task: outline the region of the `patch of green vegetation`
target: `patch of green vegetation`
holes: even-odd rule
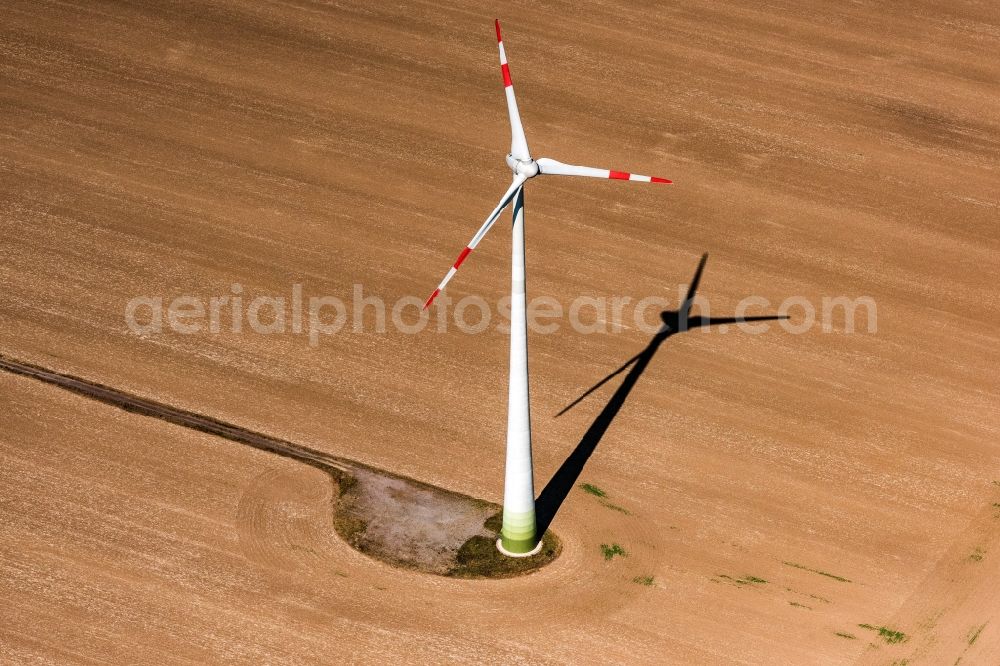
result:
[[[334,518],[334,529],[343,539],[352,546],[360,550],[361,543],[367,530],[367,522],[361,518],[351,515],[345,511],[339,511]]]
[[[484,528],[493,533],[499,535],[502,528],[502,511],[489,516],[484,523]]]
[[[603,506],[626,515],[631,515],[629,511],[626,509],[617,505],[613,504],[609,502],[601,502]]]
[[[330,469],[328,472],[335,482],[337,486],[339,500],[331,499],[333,506],[333,528],[348,544],[357,549],[362,550],[361,546],[367,527],[367,522],[350,511],[353,505],[359,482],[355,476],[339,470]]]
[[[902,632],[884,627],[879,627],[878,632],[879,634],[887,643],[892,644],[904,642],[907,638],[905,634]]]
[[[336,470],[330,472],[337,484],[339,492],[339,496],[343,497],[356,488],[358,484],[358,479],[353,475]]]
[[[863,623],[858,625],[861,628],[873,631],[877,631],[880,637],[884,639],[887,643],[892,644],[901,643],[907,640],[907,636],[903,632],[882,626],[877,627]]]
[[[626,552],[619,544],[615,543],[610,545],[606,544],[601,544],[600,548],[603,556],[606,561],[610,561],[617,555],[623,557],[628,557]]]
[[[985,628],[986,624],[985,623],[977,628],[973,628],[970,632],[967,641],[970,647],[975,643],[983,629]]]
[[[505,578],[524,574],[540,568],[556,558],[561,551],[561,543],[550,530],[543,535],[541,551],[533,556],[516,558],[505,556],[496,548],[496,543],[502,523],[502,514],[498,513],[488,518],[484,523],[484,528],[491,532],[491,536],[476,535],[467,540],[458,551],[455,560],[456,564],[449,570],[447,575],[460,578]]]
[[[815,569],[796,563],[784,561],[784,565],[818,574],[842,582],[850,583],[852,581],[843,577],[819,570]]]
[[[583,483],[578,486],[582,490],[597,497],[603,498],[607,496],[606,492],[598,487],[592,484],[587,483]]]
[[[812,608],[806,605],[793,601],[788,601],[789,605],[796,607],[804,608],[805,609],[812,610]]]
[[[652,586],[654,582],[654,576],[638,576],[633,578],[632,582],[638,584],[645,586]]]
[[[737,579],[725,574],[716,574],[719,578],[728,580],[735,584],[741,585],[756,584],[765,584],[769,581],[758,577],[750,575],[745,575],[744,577]]]
[[[909,663],[909,659],[904,658],[899,660],[894,660],[891,665],[892,666],[905,666]]]
[[[980,547],[976,547],[973,553],[969,555],[969,560],[976,562],[982,561],[985,555],[986,551]]]
[[[852,634],[844,632],[835,632],[835,635],[843,638],[852,640],[856,640],[856,636]]]

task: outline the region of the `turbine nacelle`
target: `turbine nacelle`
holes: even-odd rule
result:
[[[499,21],[495,21],[501,71],[511,130],[511,149],[504,159],[513,173],[513,181],[493,211],[486,219],[439,284],[424,303],[424,309],[430,306],[445,287],[465,260],[491,228],[500,214],[514,199],[517,193],[527,180],[540,175],[575,176],[649,183],[671,183],[671,180],[614,170],[567,164],[543,156],[536,160],[531,158],[516,101],[510,71],[502,38]],[[518,209],[523,212],[523,205]]]
[[[509,153],[505,158],[507,164],[515,176],[522,176],[526,178],[531,178],[539,174],[539,166],[533,159],[519,160]]]

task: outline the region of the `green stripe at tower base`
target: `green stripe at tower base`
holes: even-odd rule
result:
[[[534,511],[522,513],[515,513],[504,511],[501,533],[501,543],[504,549],[511,553],[529,553],[536,547],[537,543],[535,515]]]

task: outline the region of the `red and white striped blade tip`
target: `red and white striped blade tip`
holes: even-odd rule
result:
[[[502,41],[501,30],[499,19],[495,19],[495,26],[498,43]]]
[[[440,293],[442,291],[439,289],[435,289],[434,291],[428,298],[425,302],[422,309],[425,310],[428,308]]]
[[[647,182],[656,183],[673,184],[672,180],[662,178],[654,176],[648,177],[630,173],[628,172],[622,172],[613,170],[609,170],[608,175],[608,179],[630,180],[642,182],[648,178]]]

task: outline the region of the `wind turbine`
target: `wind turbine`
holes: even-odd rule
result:
[[[565,164],[549,158],[532,159],[518,110],[501,33],[500,21],[496,19],[495,24],[502,73],[512,135],[510,152],[505,161],[514,174],[512,184],[422,307],[427,308],[445,287],[471,252],[481,241],[504,209],[513,201],[509,393],[503,514],[501,534],[496,546],[504,555],[520,557],[536,554],[541,548],[541,536],[536,533],[535,505],[531,446],[526,314],[524,234],[524,203],[523,188],[526,181],[539,175],[581,176],[652,183],[671,183],[671,180],[605,169]]]

